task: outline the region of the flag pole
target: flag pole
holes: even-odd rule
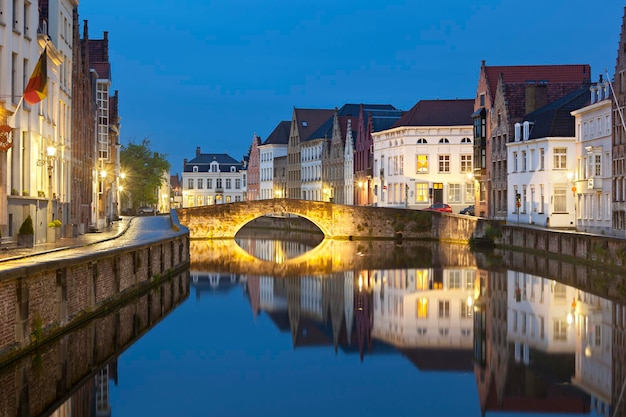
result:
[[[606,68],[605,67],[605,72],[607,76],[607,80],[608,80],[611,91],[618,113],[620,117],[622,126],[625,132],[626,132],[626,124],[625,122],[623,113],[621,108],[620,107],[615,94],[615,90],[614,90],[610,76]]]
[[[22,95],[12,115],[8,117],[7,118],[7,126],[8,124],[11,128],[15,128],[15,123],[14,125],[15,119],[15,117],[18,111],[22,105],[24,98],[24,96]]]

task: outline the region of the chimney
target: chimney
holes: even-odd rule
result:
[[[196,157],[200,156],[201,152],[201,148],[198,146],[196,149]]]
[[[109,62],[109,56],[108,51],[109,53],[108,44],[108,31],[104,31],[104,51],[105,55],[104,58],[105,62]]]
[[[548,104],[547,101],[547,85],[544,83],[534,83],[526,85],[525,94],[525,115],[540,108]]]
[[[183,169],[186,164],[187,166],[188,160],[187,158],[184,158],[183,163],[184,167],[183,165]]]

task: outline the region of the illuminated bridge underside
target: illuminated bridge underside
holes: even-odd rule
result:
[[[293,214],[309,220],[323,232],[326,238],[337,239],[380,238],[387,239],[396,238],[399,234],[404,238],[447,240],[466,242],[478,229],[484,227],[481,221],[472,216],[454,215],[446,215],[441,213],[399,209],[342,205],[325,202],[289,199],[270,199],[177,209],[179,221],[189,229],[191,239],[223,239],[234,238],[237,232],[250,221],[268,214]],[[424,216],[429,218],[425,221]]]
[[[254,276],[294,277],[327,275],[352,270],[365,270],[397,268],[397,259],[405,259],[406,267],[419,268],[431,268],[440,265],[464,267],[475,265],[475,258],[467,245],[438,243],[431,241],[412,241],[397,245],[391,240],[379,240],[364,242],[326,239],[312,250],[298,257],[277,263],[259,259],[244,250],[232,239],[190,240],[190,250],[193,255],[190,266],[192,270],[199,271],[224,272]]]

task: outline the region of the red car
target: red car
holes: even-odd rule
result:
[[[452,213],[452,209],[450,205],[443,203],[435,203],[428,207],[426,210],[443,212]]]

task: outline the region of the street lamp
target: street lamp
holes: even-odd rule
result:
[[[46,150],[47,152],[47,160],[48,182],[48,199],[47,216],[47,220],[48,224],[53,221],[52,198],[52,175],[54,167],[54,162],[56,151],[56,147],[53,145],[49,145]]]
[[[105,196],[107,171],[103,168],[100,172],[101,182],[101,191],[102,189],[101,196],[102,204],[103,216],[107,215],[106,214]],[[97,218],[97,228],[99,229],[100,224],[99,220],[100,220],[99,210],[98,209]]]

